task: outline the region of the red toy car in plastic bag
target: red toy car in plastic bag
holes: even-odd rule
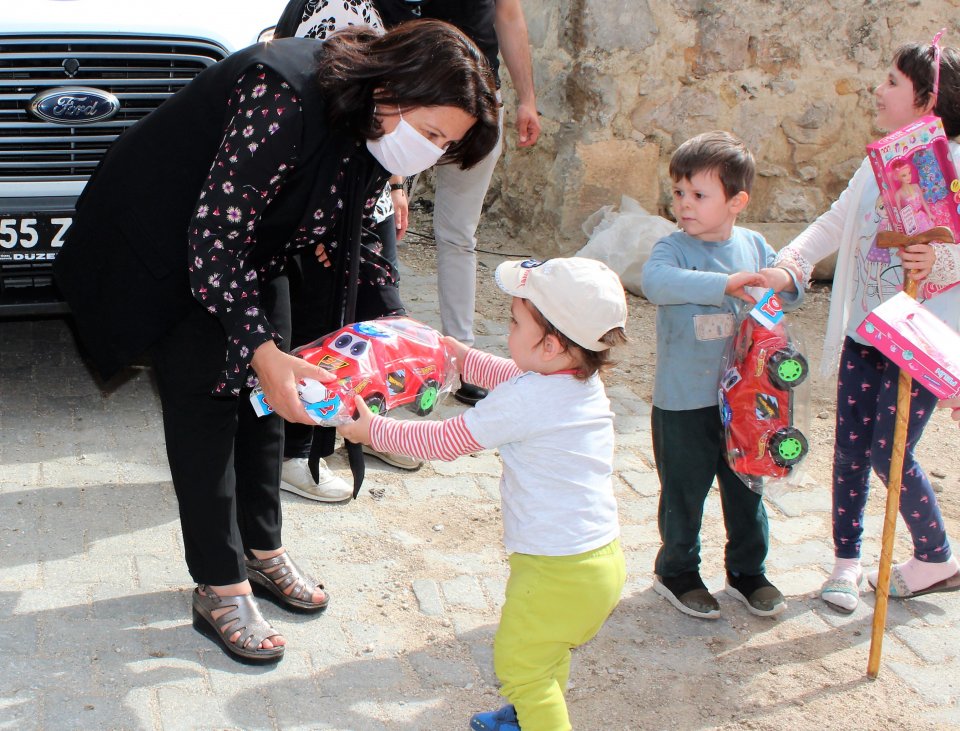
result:
[[[743,319],[733,340],[719,394],[721,414],[726,436],[727,459],[732,470],[738,474],[751,489],[762,492],[764,478],[785,478],[808,452],[808,440],[794,425],[794,388],[804,381],[809,371],[807,361],[794,344],[782,322],[769,329],[748,316]]]
[[[308,413],[318,425],[335,426],[346,423],[353,418],[356,408],[354,396],[360,394],[371,411],[381,414],[405,404],[420,416],[427,415],[434,409],[441,394],[452,389],[456,373],[453,357],[436,330],[406,317],[390,317],[348,325],[292,352],[312,364],[320,366],[337,376],[337,382],[325,384],[306,378],[297,388]],[[270,410],[258,388],[250,398],[258,412],[265,413]]]

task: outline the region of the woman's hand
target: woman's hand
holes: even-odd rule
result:
[[[315,250],[315,255],[319,262],[325,267],[329,268],[332,264],[329,259],[323,244],[318,244]]]
[[[900,249],[899,254],[903,267],[911,279],[918,281],[925,279],[930,273],[936,260],[936,251],[929,243],[915,243]]]
[[[393,202],[397,240],[402,240],[408,228],[409,222],[409,203],[406,191],[402,188],[391,190],[391,198]],[[396,182],[403,183],[402,178],[398,178]],[[394,183],[394,178],[391,178],[389,182]]]
[[[756,300],[744,290],[744,287],[750,286],[766,288],[766,280],[763,274],[759,272],[738,272],[728,275],[727,284],[724,291],[724,294],[736,297],[751,304],[756,304]]]
[[[297,391],[297,382],[308,377],[324,383],[335,381],[333,374],[300,358],[285,353],[278,348],[275,342],[270,340],[257,347],[254,352],[251,364],[256,373],[266,401],[274,412],[288,421],[312,425],[315,423],[307,413]]]
[[[442,340],[444,344],[452,353],[456,360],[456,367],[458,372],[462,370],[464,359],[470,347],[449,336],[444,336]]]
[[[355,395],[355,403],[357,410],[356,419],[349,423],[337,427],[338,433],[345,439],[351,442],[370,445],[370,426],[374,416],[360,395]]]

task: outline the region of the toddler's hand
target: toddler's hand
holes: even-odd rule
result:
[[[755,304],[756,300],[743,289],[749,286],[767,288],[766,280],[763,274],[759,272],[738,272],[729,275],[724,293],[741,299],[751,304]]]
[[[760,274],[765,278],[765,287],[776,292],[780,292],[785,290],[790,292],[795,291],[795,286],[793,280],[790,275],[784,267],[780,266],[776,267],[760,269]]]
[[[360,395],[355,395],[355,403],[357,410],[356,419],[349,423],[337,427],[338,433],[345,439],[355,443],[370,445],[370,425],[374,417],[374,415],[367,406]]]
[[[456,366],[458,371],[461,371],[466,353],[467,353],[470,347],[449,336],[444,336],[442,339],[445,345],[452,353],[456,360]]]
[[[956,398],[942,400],[938,403],[938,407],[943,408],[948,408],[952,409],[951,418],[955,421],[960,422],[960,397]]]

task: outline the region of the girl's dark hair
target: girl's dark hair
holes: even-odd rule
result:
[[[329,120],[334,127],[367,139],[378,139],[384,132],[374,113],[375,104],[403,109],[418,107],[450,106],[459,108],[477,120],[461,140],[451,146],[441,159],[440,163],[457,163],[465,169],[475,165],[493,149],[498,137],[498,105],[494,80],[487,60],[473,42],[452,25],[437,20],[418,20],[404,23],[381,36],[361,27],[342,30],[330,36],[319,56],[318,81],[326,100]]]
[[[613,347],[625,344],[629,341],[623,328],[619,327],[610,330],[602,336],[599,340],[610,347],[602,351],[594,351],[584,348],[573,341],[557,329],[540,311],[533,303],[526,299],[522,299],[522,304],[526,307],[533,317],[535,322],[544,330],[540,343],[549,335],[555,336],[560,342],[562,348],[573,355],[577,362],[575,377],[579,380],[586,380],[596,373],[605,371],[617,363],[610,356]]]
[[[942,119],[946,135],[952,138],[960,135],[960,51],[952,47],[942,47],[940,58],[939,88],[936,103],[931,112]],[[902,46],[895,52],[892,64],[912,82],[914,90],[914,105],[921,108],[927,104],[933,91],[936,52],[933,46],[913,43]]]
[[[750,193],[755,175],[755,159],[742,141],[725,131],[714,131],[701,134],[682,143],[672,155],[669,165],[669,173],[673,181],[688,180],[698,173],[716,172],[724,189],[725,198],[729,200],[742,191]]]

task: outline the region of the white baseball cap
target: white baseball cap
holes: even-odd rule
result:
[[[624,290],[617,274],[602,262],[584,257],[550,259],[544,262],[533,260],[503,262],[496,269],[495,278],[499,287],[510,295],[529,300],[554,327],[575,343],[590,351],[603,351],[610,347],[599,340],[609,331],[626,325],[627,310]]]

